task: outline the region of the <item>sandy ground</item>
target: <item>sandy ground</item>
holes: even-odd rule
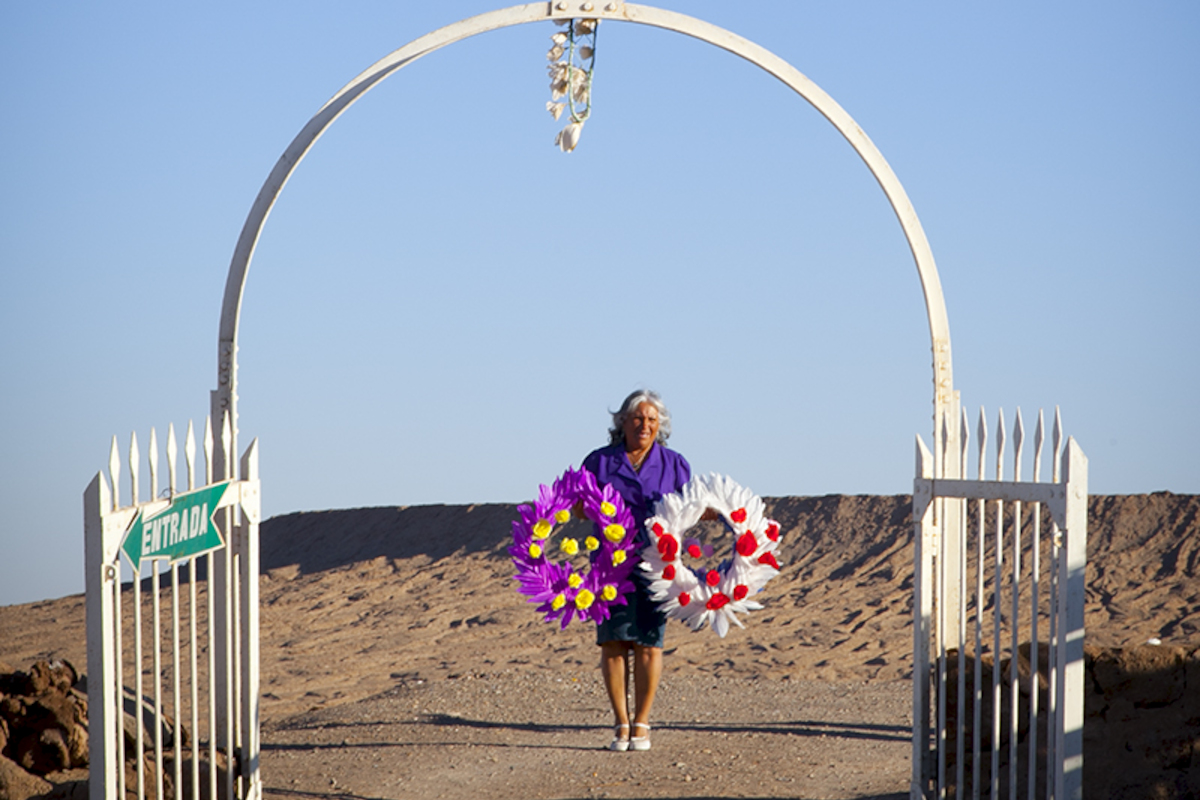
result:
[[[513,506],[495,505],[359,509],[286,515],[263,523],[261,596],[264,775],[269,796],[350,798],[465,797],[721,797],[875,798],[908,796],[910,742],[912,551],[908,497],[831,497],[770,499],[770,513],[784,525],[784,569],[762,595],[766,606],[723,640],[670,623],[665,674],[654,716],[653,749],[646,753],[607,753],[610,715],[599,679],[593,630],[574,622],[565,632],[544,624],[515,591],[505,549]],[[1119,647],[1153,638],[1194,647],[1200,637],[1200,498],[1164,494],[1092,497],[1089,537],[1088,641]],[[0,608],[0,660],[23,668],[37,658],[64,658],[85,666],[83,597],[74,597]]]

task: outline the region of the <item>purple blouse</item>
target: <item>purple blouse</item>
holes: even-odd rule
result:
[[[611,445],[594,451],[584,459],[583,466],[595,475],[600,485],[611,484],[626,503],[635,518],[638,547],[644,547],[650,542],[643,523],[653,512],[653,504],[663,496],[679,490],[691,477],[690,465],[682,455],[655,441],[642,464],[640,471],[634,471],[622,444]]]

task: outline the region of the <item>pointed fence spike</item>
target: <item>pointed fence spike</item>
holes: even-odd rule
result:
[[[259,460],[258,439],[256,437],[247,448],[242,457],[242,479],[252,481],[259,479]]]
[[[1060,451],[1062,443],[1062,426],[1060,408],[1056,404],[1055,411],[1055,418],[1053,430],[1052,461],[1052,481],[1056,483],[1060,482]]]
[[[932,477],[932,455],[919,434],[917,434],[916,439],[915,466],[916,474],[922,477]]]
[[[136,431],[131,433],[131,440],[128,463],[131,475],[131,504],[135,506],[139,504],[139,487],[138,483],[140,463],[140,455],[137,442]]]
[[[1025,435],[1022,414],[1019,406],[1017,406],[1013,437],[1014,441],[1014,454],[1013,481],[1021,481],[1021,463],[1023,456],[1023,447]]]
[[[985,409],[981,404],[980,408],[979,419],[977,427],[978,447],[977,480],[986,480],[985,470],[986,456],[988,438],[988,429],[986,421]]]
[[[1004,413],[1001,407],[998,413],[998,418],[996,434],[997,445],[996,460],[996,475],[995,479],[999,481],[1003,481],[1003,459],[1005,451],[1006,439]]]
[[[214,445],[211,415],[206,417],[203,445],[206,460],[205,481],[205,485],[210,485],[213,481],[213,455]]]
[[[177,483],[177,442],[173,423],[169,423],[168,430],[166,448],[166,452],[168,467],[169,491],[172,496],[176,493]]]
[[[1040,482],[1042,454],[1045,436],[1044,433],[1044,414],[1042,409],[1039,409],[1035,431],[1034,444],[1035,448],[1033,470],[1033,482]]]
[[[960,407],[960,474],[963,479],[967,478],[968,474],[969,440],[969,428],[968,415],[965,407]]]
[[[158,498],[158,447],[156,434],[156,430],[152,426],[149,439],[147,456],[150,484],[150,493],[149,500],[153,501]]]
[[[112,487],[112,510],[119,508],[119,486],[120,460],[118,442],[115,434],[112,438],[109,461],[109,477]]]
[[[186,458],[188,491],[195,489],[194,468],[196,450],[193,421],[189,419],[185,440],[184,451]]]

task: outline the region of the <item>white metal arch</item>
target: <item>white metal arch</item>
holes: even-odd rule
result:
[[[348,83],[314,115],[292,141],[260,189],[237,242],[226,281],[219,332],[218,387],[211,395],[215,420],[228,411],[234,440],[231,452],[237,452],[237,337],[241,303],[248,269],[263,226],[280,192],[301,160],[329,126],[370,89],[400,69],[445,46],[484,32],[537,21],[585,17],[642,24],[678,32],[720,47],[762,68],[798,93],[832,123],[858,153],[877,180],[893,208],[912,252],[925,298],[933,355],[935,454],[946,453],[946,461],[957,460],[958,425],[937,425],[937,420],[957,420],[956,398],[953,390],[949,328],[943,295],[931,249],[909,198],[880,151],[840,105],[796,68],[761,46],[705,21],[662,9],[629,3],[582,0],[550,0],[505,8],[475,16],[430,32],[384,57]],[[953,474],[957,464],[937,463],[935,475]]]

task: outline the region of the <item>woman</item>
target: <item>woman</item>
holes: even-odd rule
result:
[[[662,650],[666,619],[650,596],[642,570],[634,568],[634,591],[626,595],[627,605],[612,606],[612,616],[597,627],[597,643],[601,649],[601,669],[615,718],[615,734],[609,750],[650,750],[648,719],[662,671]],[[603,484],[611,484],[632,512],[636,525],[635,552],[651,543],[643,525],[658,498],[679,490],[690,478],[690,466],[683,456],[663,446],[670,434],[670,415],[656,392],[636,391],[628,396],[613,417],[609,446],[590,453],[582,464]],[[627,706],[625,658],[631,650],[634,657],[635,706],[632,727]]]

